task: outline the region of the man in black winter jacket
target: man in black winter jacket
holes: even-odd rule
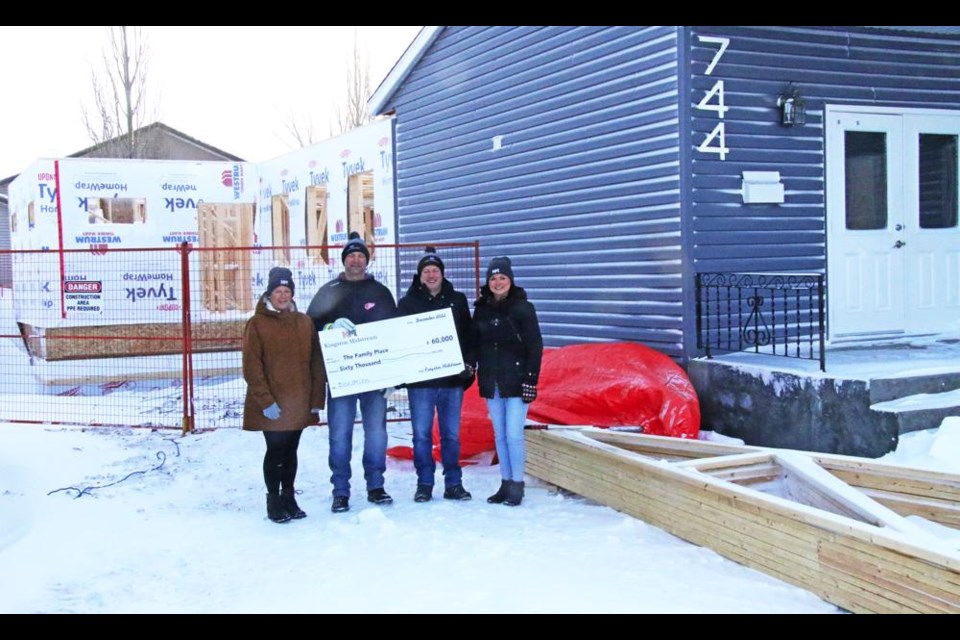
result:
[[[391,504],[393,498],[384,490],[384,475],[386,468],[387,435],[386,428],[386,399],[382,391],[374,390],[333,398],[327,390],[327,414],[329,441],[329,463],[333,488],[332,512],[343,512],[349,510],[352,440],[358,402],[364,431],[363,465],[368,501],[378,504]],[[343,272],[336,278],[322,286],[314,296],[307,311],[318,331],[327,330],[353,331],[356,325],[396,317],[396,304],[391,291],[366,271],[370,255],[368,248],[356,232],[352,232],[342,252]]]
[[[454,500],[469,500],[473,496],[463,488],[460,463],[460,418],[464,391],[472,383],[474,375],[472,365],[468,364],[461,374],[408,384],[407,389],[412,423],[414,464],[417,475],[417,486],[414,496],[416,502],[431,501],[436,465],[433,455],[432,431],[435,413],[438,421],[445,489],[443,498]],[[444,264],[434,247],[426,247],[425,253],[418,263],[417,273],[406,295],[398,302],[399,315],[412,315],[449,308],[452,313],[464,362],[472,364],[475,360],[471,343],[471,318],[466,296],[455,290],[453,284],[444,277]]]

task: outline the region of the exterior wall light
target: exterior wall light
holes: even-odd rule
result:
[[[791,84],[777,99],[777,105],[781,110],[781,122],[784,126],[805,125],[805,102],[801,96],[799,90]]]

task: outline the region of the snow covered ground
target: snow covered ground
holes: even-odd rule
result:
[[[464,471],[465,485],[475,495],[471,502],[412,502],[416,479],[410,462],[388,458],[387,487],[396,503],[382,508],[364,501],[359,432],[355,440],[352,511],[332,515],[325,428],[308,428],[300,447],[299,500],[308,518],[279,525],[266,520],[261,468],[264,447],[261,435],[229,427],[181,436],[178,430],[0,423],[0,613],[842,613],[839,609],[808,592],[737,564],[617,511],[529,478],[525,503],[515,509],[484,502],[499,484],[499,472],[486,454]],[[942,425],[907,435],[884,461],[960,473],[960,418],[947,418]],[[0,340],[0,402],[13,403],[39,422],[50,420],[50,395],[39,401],[25,376],[32,375],[21,347]],[[101,415],[132,404],[144,411],[163,412],[176,391],[132,387],[112,390],[111,394],[61,398],[88,415]],[[233,411],[221,398],[236,396],[241,380],[213,380],[200,388],[198,398],[218,414]],[[391,446],[410,443],[408,423],[390,423]],[[960,548],[960,532],[938,529],[946,543]],[[939,365],[914,360],[912,365],[927,368]],[[852,377],[861,370],[847,362]]]
[[[415,476],[410,462],[389,459],[386,486],[396,500],[392,506],[375,506],[364,501],[359,449],[355,450],[352,510],[332,515],[325,429],[308,428],[300,448],[299,501],[309,517],[279,525],[266,520],[261,471],[262,436],[229,428],[184,436],[166,431],[0,424],[0,613],[20,613],[836,613],[842,611],[810,593],[740,565],[619,512],[528,478],[527,498],[519,508],[487,504],[484,498],[497,488],[500,475],[487,456],[465,470],[465,486],[474,493],[473,501],[413,503]],[[942,428],[910,434],[885,460],[960,472],[960,419],[947,419]]]

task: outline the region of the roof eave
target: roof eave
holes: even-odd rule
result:
[[[443,26],[424,26],[369,99],[367,103],[369,112],[373,115],[384,115],[383,110],[395,92],[432,43],[444,28]]]

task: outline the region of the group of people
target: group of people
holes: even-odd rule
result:
[[[269,272],[268,285],[243,333],[243,373],[247,386],[244,410],[244,430],[262,431],[267,446],[263,464],[268,519],[278,523],[307,516],[294,498],[298,447],[304,427],[318,422],[317,414],[326,408],[334,514],[350,510],[352,436],[359,406],[364,436],[362,463],[368,501],[380,505],[393,503],[385,485],[387,441],[386,420],[387,399],[394,388],[331,397],[317,332],[331,330],[351,332],[359,324],[450,308],[465,367],[459,374],[406,384],[413,436],[413,458],[417,479],[413,501],[423,503],[432,500],[436,469],[432,433],[435,416],[438,424],[445,500],[470,500],[473,496],[464,488],[460,460],[460,419],[464,393],[476,380],[480,396],[485,399],[494,432],[502,484],[486,502],[517,507],[524,497],[525,444],[523,431],[529,404],[536,399],[543,345],[535,307],[515,283],[511,260],[504,256],[491,259],[471,317],[466,296],[444,277],[444,262],[433,247],[427,247],[406,294],[396,304],[390,290],[367,272],[371,253],[359,234],[352,232],[341,254],[344,271],[318,289],[305,313],[299,311],[293,299],[295,288],[291,270],[277,266]]]

